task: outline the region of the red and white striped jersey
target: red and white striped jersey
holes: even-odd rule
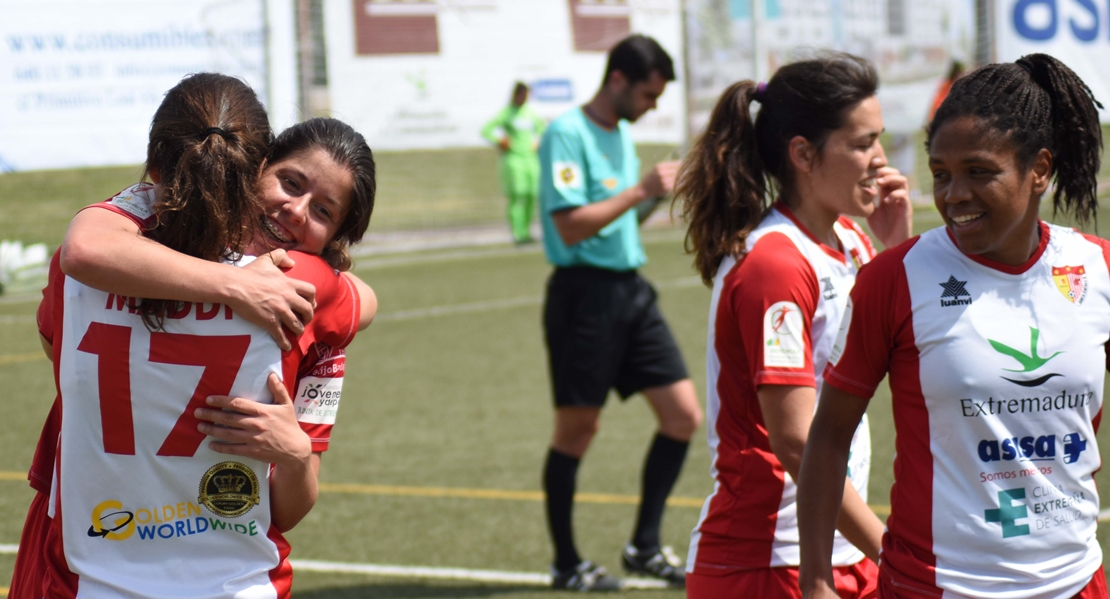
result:
[[[322,424],[335,415],[325,402],[335,373],[322,369],[317,383],[302,375],[299,389],[293,386],[306,360],[315,365],[321,346],[343,348],[357,331],[359,304],[355,287],[317,257],[297,253],[289,276],[313,283],[317,291],[317,313],[291,352],[283,354],[266,332],[218,304],[180,304],[165,320],[164,330],[150,332],[135,309],[136,300],[92,289],[61,274],[56,258],[52,265],[53,358],[61,405],[61,429],[52,488],[52,526],[48,538],[46,597],[288,597],[291,580],[287,542],[272,525],[269,504],[270,464],[211,451],[193,413],[209,395],[232,395],[272,402],[265,380],[270,372],[279,373],[295,400],[298,413]]]
[[[1092,476],[1101,463],[1095,435],[1100,417],[1110,331],[1110,277],[1107,242],[1072,230],[1040,223],[1040,245],[1027,263],[1012,267],[960,252],[946,228],[936,229],[883,254],[861,273],[825,376],[828,385],[867,399],[889,371],[896,435],[895,481],[891,498],[892,512],[883,542],[882,565],[897,585],[935,597],[1001,599],[1071,597],[1086,585],[1103,560],[1095,534],[1099,500]]]
[[[841,218],[833,227],[841,247],[836,250],[821,243],[780,202],[747,238],[748,252],[739,261],[727,256],[719,266],[714,285],[708,326],[707,371],[707,432],[715,484],[692,534],[687,571],[713,575],[736,570],[798,565],[800,556],[795,502],[796,486],[771,449],[756,390],[763,385],[812,386],[820,392],[822,372],[835,339],[841,317],[859,267],[871,260],[875,252],[866,234],[851,219]],[[870,439],[866,421],[861,424],[853,440],[850,473],[853,484],[866,499],[870,462]],[[865,556],[839,535],[834,546],[834,565],[855,565]]]

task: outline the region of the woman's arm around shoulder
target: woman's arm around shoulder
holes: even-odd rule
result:
[[[281,249],[261,257],[245,268],[203,260],[177,252],[143,236],[139,224],[127,217],[94,205],[78,213],[71,222],[60,250],[61,268],[65,274],[91,287],[112,293],[134,297],[226,304],[247,320],[267,329],[284,350],[290,347],[281,329],[284,325],[297,335],[303,330],[302,320],[312,320],[313,285],[283,277],[280,268],[292,265]]]

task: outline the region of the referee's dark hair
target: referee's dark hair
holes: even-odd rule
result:
[[[634,34],[625,38],[610,50],[604,78],[602,84],[607,84],[613,71],[620,71],[630,85],[647,80],[650,76],[652,71],[656,71],[666,81],[675,81],[675,74],[672,58],[653,38],[639,34]]]
[[[981,125],[1001,134],[1015,148],[1019,167],[1029,169],[1039,150],[1046,149],[1051,153],[1055,190],[1053,194],[1053,210],[1073,214],[1081,224],[1090,221],[1097,213],[1097,175],[1099,171],[1102,142],[1098,111],[1102,106],[1094,97],[1090,89],[1071,69],[1054,57],[1044,54],[1029,54],[1012,63],[989,64],[976,70],[955,82],[927,129],[928,146],[946,121],[967,116],[974,117]]]
[[[683,201],[683,215],[689,226],[685,242],[687,251],[695,255],[695,266],[706,284],[711,286],[721,260],[726,256],[741,257],[746,251],[746,237],[759,223],[777,197],[794,209],[798,203],[793,184],[794,175],[788,147],[793,138],[800,135],[821,151],[830,134],[845,124],[848,114],[864,100],[875,95],[878,87],[878,75],[873,65],[865,59],[845,53],[826,53],[817,58],[785,65],[766,83],[745,80],[735,83],[722,93],[702,134],[698,137],[681,167],[676,181],[675,196]],[[760,103],[757,119],[751,116],[752,101]]]

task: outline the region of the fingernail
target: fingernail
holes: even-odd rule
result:
[[[210,405],[214,405],[215,403],[215,398],[212,396],[210,396],[206,398],[206,402]]]
[[[198,418],[201,418],[203,414],[203,409],[201,408],[196,408],[194,412],[194,416]]]

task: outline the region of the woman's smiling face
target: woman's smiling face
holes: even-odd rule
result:
[[[252,248],[258,254],[278,248],[320,255],[332,239],[343,220],[351,201],[354,181],[351,172],[336,162],[324,149],[310,148],[294,153],[272,164],[267,165],[262,174],[259,192],[265,211],[261,218],[261,243],[254,244]]]
[[[1030,257],[1037,246],[1039,196],[1047,189],[1052,169],[1052,156],[1047,150],[1041,150],[1028,165],[1020,164],[1015,147],[1002,135],[985,126],[973,117],[960,117],[944,123],[934,135],[929,148],[929,161],[934,180],[934,198],[936,207],[963,253],[980,255],[1005,264],[1020,265]]]

